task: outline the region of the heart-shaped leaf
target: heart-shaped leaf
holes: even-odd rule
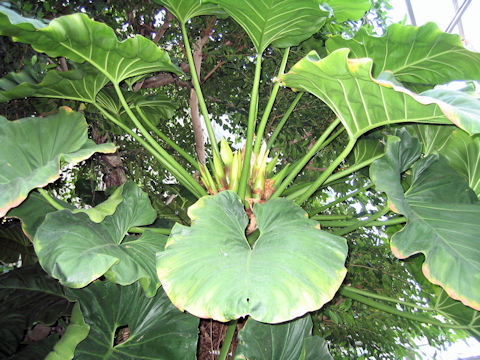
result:
[[[57,114],[42,118],[26,118],[15,121],[9,121],[0,115],[0,217],[5,215],[9,209],[20,204],[31,190],[38,187],[42,187],[56,180],[59,176],[60,163],[77,163],[92,156],[96,152],[112,153],[116,150],[114,145],[110,143],[97,145],[87,137],[87,124],[82,114],[61,109]]]
[[[10,13],[0,12],[0,35],[6,35],[12,37],[16,41],[30,44],[39,52],[43,52],[52,57],[64,56],[78,63],[88,62],[97,69],[113,83],[117,84],[128,78],[153,72],[166,71],[180,73],[179,68],[173,65],[167,53],[159,48],[154,42],[139,35],[123,41],[118,40],[113,30],[103,23],[93,21],[85,14],[74,14],[60,17],[53,20],[45,27],[38,28],[28,23],[15,22]]]
[[[220,17],[224,17],[226,14],[221,8],[214,4],[208,4],[202,1],[196,0],[153,0],[157,3],[166,7],[180,22],[184,24],[190,19],[197,16],[206,15],[214,15]]]
[[[404,192],[401,182],[401,174],[421,155],[420,151],[414,152],[411,145],[401,142],[399,137],[389,137],[386,154],[371,165],[370,174],[378,189],[386,192],[392,209],[406,216],[408,221],[404,229],[393,236],[391,240],[391,248],[395,256],[402,259],[421,252],[427,257],[422,268],[424,274],[430,281],[443,287],[451,297],[475,309],[480,310],[480,288],[472,285],[480,282],[480,251],[478,244],[480,205],[475,194],[457,172],[449,166],[446,160],[435,155],[430,155],[417,161],[413,166],[410,189]]]
[[[298,359],[305,360],[309,359],[324,360],[332,359],[324,342],[320,345],[321,337],[311,335],[313,326],[310,316],[308,315],[301,318],[282,324],[265,324],[255,321],[251,318],[247,320],[246,324],[238,334],[238,346],[236,352],[235,360],[249,359],[276,360],[296,360]]]
[[[480,132],[480,123],[474,114],[469,114],[464,110],[477,107],[478,101],[472,97],[469,103],[463,102],[460,108],[435,98],[418,95],[388,79],[375,79],[371,76],[372,60],[367,58],[359,59],[348,59],[349,49],[338,49],[322,60],[314,50],[290,69],[289,73],[280,77],[285,85],[297,90],[301,90],[309,92],[321,99],[334,111],[345,127],[351,140],[357,138],[364,133],[375,128],[389,124],[405,122],[454,124],[471,133]]]
[[[480,80],[479,64],[480,60],[480,53],[471,52],[465,49],[459,36],[442,32],[435,23],[428,23],[420,27],[407,26],[399,24],[394,24],[388,27],[384,35],[380,37],[369,35],[364,29],[360,29],[353,39],[348,40],[339,35],[331,37],[326,43],[327,51],[332,52],[340,48],[351,48],[351,58],[372,58],[374,63],[373,76],[377,77],[382,71],[391,71],[401,82],[434,85],[462,79],[468,80],[472,79]]]
[[[258,53],[262,53],[270,44],[281,48],[298,45],[302,41],[307,39],[321,28],[330,14],[327,10],[322,8],[317,0],[273,0],[251,1],[221,0],[208,0],[207,2],[212,2],[217,4],[227,12],[246,31],[253,43]]]
[[[79,302],[86,324],[90,326],[90,331],[87,338],[78,345],[75,351],[75,359],[98,359],[121,360],[151,359],[152,360],[195,359],[199,319],[181,312],[173,306],[164,292],[160,290],[153,298],[145,298],[138,283],[127,286],[121,286],[106,282],[97,281],[82,289],[76,290],[68,289],[68,294]],[[119,335],[122,328],[129,331],[125,341],[115,344],[115,334]],[[117,335],[117,340],[123,337]]]
[[[139,238],[135,236],[126,236],[128,229],[132,227],[151,224],[156,218],[156,212],[151,206],[147,194],[143,192],[133,183],[127,181],[121,189],[122,202],[117,206],[113,215],[107,216],[99,223],[92,221],[88,214],[64,210],[48,214],[44,221],[35,234],[34,244],[37,255],[42,266],[46,271],[66,286],[77,288],[85,286],[100,276],[104,275],[110,280],[122,285],[127,285],[139,280],[148,296],[153,296],[160,285],[155,273],[155,253],[162,250],[166,241],[166,237],[162,235],[146,232]]]
[[[274,199],[254,206],[253,211],[260,235],[253,247],[250,247],[245,235],[248,218],[240,199],[234,192],[225,191],[213,196],[203,197],[190,207],[188,213],[193,222],[191,227],[175,224],[164,251],[157,254],[157,273],[167,294],[176,306],[200,317],[226,321],[248,315],[259,321],[273,323],[286,321],[320,308],[334,296],[346,273],[344,265],[347,252],[346,240],[318,229],[318,223],[307,218],[305,212],[292,201],[285,199]]]

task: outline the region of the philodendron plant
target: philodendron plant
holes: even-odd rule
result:
[[[63,16],[46,23],[22,17],[6,7],[0,7],[0,34],[29,45],[52,58],[67,58],[73,71],[48,70],[41,81],[4,81],[0,95],[3,101],[27,97],[62,98],[88,105],[151,154],[197,200],[188,210],[191,224],[176,224],[170,229],[149,226],[158,218],[146,193],[131,181],[117,188],[107,200],[94,208],[79,208],[51,196],[43,187],[59,178],[62,166],[77,163],[97,153],[114,153],[117,147],[109,143],[98,145],[88,139],[87,122],[82,114],[65,106],[50,116],[7,120],[0,116],[0,216],[20,218],[25,235],[32,241],[39,264],[48,277],[37,266],[30,276],[31,284],[16,285],[15,270],[0,282],[3,289],[44,291],[54,297],[76,303],[68,330],[46,359],[195,359],[199,317],[230,323],[220,357],[225,360],[237,319],[248,318],[239,335],[235,359],[330,359],[324,339],[312,334],[311,312],[320,309],[337,294],[410,319],[465,330],[478,337],[480,301],[480,205],[478,201],[480,190],[480,102],[468,88],[457,90],[435,86],[457,80],[480,80],[480,54],[464,49],[458,37],[441,32],[434,24],[416,27],[393,24],[380,38],[361,31],[351,40],[333,35],[326,43],[327,55],[323,58],[315,51],[287,67],[289,50],[319,32],[328,20],[340,15],[353,18],[367,11],[370,2],[341,1],[295,0],[157,0],[179,20],[191,78],[211,145],[211,162],[201,163],[173,142],[168,143],[201,175],[199,181],[156,141],[154,118],[167,115],[170,104],[165,97],[145,98],[134,93],[130,85],[150,73],[163,72],[185,75],[153,41],[139,35],[120,42],[111,28],[82,14]],[[233,152],[226,140],[217,143],[194,63],[186,26],[192,17],[205,15],[229,16],[243,28],[253,44],[255,68],[244,148]],[[373,300],[377,295],[342,284],[347,271],[345,263],[349,249],[344,235],[388,214],[406,225],[390,239],[392,253],[401,260],[421,252],[426,256],[417,277],[425,276],[453,305],[440,311],[448,322],[404,312]],[[280,86],[315,95],[337,116],[299,161],[280,167],[282,155],[269,154],[286,117],[271,135],[266,126]],[[376,214],[337,230],[320,226],[321,210],[306,212],[302,207],[324,186],[368,167],[370,182],[389,199],[386,207]],[[268,47],[283,49],[284,56],[261,119],[257,118],[263,55]],[[322,149],[340,136],[346,134],[346,146],[316,179],[293,186],[306,165]],[[380,129],[388,131],[382,143],[370,144],[364,135]],[[119,325],[128,325],[129,338],[117,344],[112,341]],[[347,168],[338,168],[352,152],[356,162]]]

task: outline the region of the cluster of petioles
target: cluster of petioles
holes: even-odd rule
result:
[[[210,164],[213,176],[206,165],[200,164],[201,179],[210,194],[215,194],[222,191],[229,190],[237,192],[239,186],[244,159],[245,152],[245,148],[233,152],[227,141],[223,138],[220,145],[220,156],[213,154],[213,160]],[[252,153],[250,164],[250,168],[248,184],[246,191],[245,200],[250,203],[257,202],[264,202],[270,198],[274,192],[276,183],[278,185],[285,177],[288,165],[278,173],[274,175],[272,175],[278,160],[278,155],[269,160],[269,153],[266,142],[263,142],[258,153]]]

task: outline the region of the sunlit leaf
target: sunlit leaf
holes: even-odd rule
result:
[[[15,121],[9,121],[0,115],[0,216],[4,216],[9,209],[20,204],[31,190],[38,187],[42,187],[56,180],[59,176],[60,163],[77,163],[92,156],[96,152],[112,153],[116,150],[114,145],[110,143],[97,145],[87,137],[87,123],[81,114],[61,109],[57,114],[42,118],[26,118]]]
[[[221,0],[209,0],[203,2],[212,2],[217,4],[227,12],[246,31],[253,43],[258,53],[262,53],[270,44],[274,46],[282,48],[297,45],[302,41],[307,39],[321,28],[329,14],[329,12],[322,8],[317,0],[273,0],[251,1]]]
[[[150,298],[145,297],[139,284],[120,286],[112,283],[97,281],[83,289],[75,290],[69,289],[68,294],[79,301],[82,313],[86,323],[91,328],[87,338],[78,345],[75,351],[75,359],[93,359],[126,360],[147,359],[156,360],[195,359],[197,344],[198,324],[199,320],[192,316],[181,312],[173,306],[163,291],[159,291],[154,297]],[[124,342],[119,342],[121,329],[127,329],[129,334]]]
[[[334,18],[336,22],[340,23],[349,20],[358,20],[362,18],[366,12],[370,9],[371,5],[369,0],[327,0],[326,2],[332,9],[334,13]]]
[[[407,26],[399,24],[393,24],[388,27],[384,35],[380,37],[368,35],[365,29],[360,29],[354,38],[348,40],[339,35],[332,36],[326,43],[327,51],[332,52],[340,48],[351,48],[351,58],[362,58],[367,57],[373,59],[373,76],[377,77],[383,71],[391,71],[401,82],[433,85],[446,83],[455,80],[480,80],[480,53],[471,52],[464,48],[459,36],[445,33],[439,30],[435,23],[428,23],[420,27]]]
[[[276,323],[289,320],[319,308],[331,299],[340,285],[346,272],[344,265],[347,249],[346,240],[318,229],[318,223],[307,218],[305,212],[290,200],[274,199],[254,206],[253,210],[260,235],[251,249],[244,234],[248,219],[239,197],[231,191],[225,191],[213,196],[203,197],[188,210],[193,226],[175,225],[163,252],[157,253],[157,271],[164,289],[174,304],[180,309],[184,309],[196,316],[224,321],[248,315],[258,321]]]
[[[384,157],[375,161],[370,167],[370,174],[378,190],[386,192],[392,209],[406,216],[408,221],[404,229],[393,236],[391,240],[391,249],[395,256],[402,259],[418,253],[423,253],[426,259],[422,267],[423,272],[428,280],[443,287],[450,296],[475,309],[480,310],[480,288],[472,285],[480,282],[480,250],[478,243],[480,204],[475,194],[468,185],[444,158],[433,155],[417,160],[420,156],[420,151],[415,155],[411,148],[411,144],[400,142],[400,137],[389,137],[387,144],[387,151]],[[416,160],[412,167],[411,184],[405,193],[401,183],[401,174]]]
[[[156,212],[151,206],[147,194],[143,193],[135,184],[128,182],[120,190],[122,201],[118,204],[112,204],[115,210],[113,215],[107,216],[99,223],[95,222],[85,213],[68,210],[57,211],[46,216],[44,221],[35,234],[34,243],[35,249],[42,267],[50,274],[66,286],[77,288],[82,287],[104,274],[108,279],[122,285],[127,285],[139,280],[147,295],[152,297],[160,285],[155,273],[155,253],[163,249],[166,237],[162,235],[146,232],[141,237],[133,236],[126,236],[129,227],[152,224],[156,217]]]

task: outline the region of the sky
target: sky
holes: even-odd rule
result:
[[[410,0],[413,10],[417,26],[423,25],[427,22],[435,22],[443,32],[445,31],[455,14],[453,0]],[[440,350],[430,347],[426,341],[421,341],[422,345],[421,348],[425,355],[425,359],[448,360],[466,359],[475,355],[480,356],[480,342],[473,338],[470,338],[465,341],[461,340],[450,346],[445,350]],[[464,29],[465,39],[465,44],[470,50],[480,52],[480,0],[472,0],[461,19]],[[406,24],[412,24],[407,14],[406,0],[389,0],[393,8],[389,15],[394,23],[401,21],[406,17]],[[458,34],[458,29],[456,26],[452,32]],[[459,7],[465,0],[458,0]]]

